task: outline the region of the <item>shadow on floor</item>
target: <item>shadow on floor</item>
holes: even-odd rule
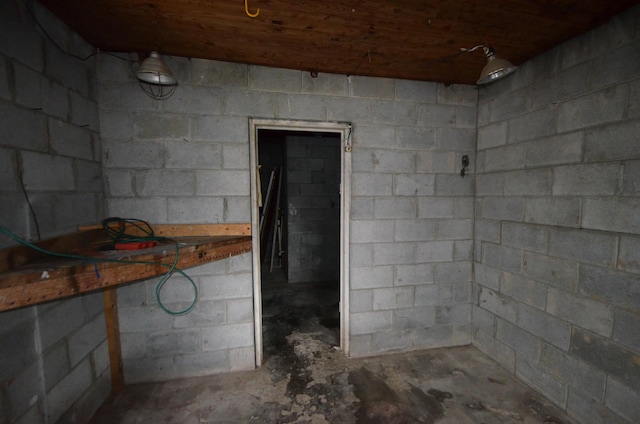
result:
[[[514,379],[510,374],[481,352],[471,346],[420,351],[369,358],[346,359],[338,348],[339,320],[338,310],[339,288],[327,291],[328,284],[312,283],[291,285],[275,280],[263,285],[263,315],[264,365],[256,370],[150,384],[132,385],[105,403],[93,418],[92,424],[143,423],[176,423],[193,424],[216,423],[370,423],[374,424],[431,423],[479,424],[510,423],[567,424],[571,422],[540,396]]]

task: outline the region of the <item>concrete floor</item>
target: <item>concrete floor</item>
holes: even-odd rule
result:
[[[131,385],[105,403],[94,416],[92,424],[174,423],[189,424],[220,423],[454,423],[526,423],[567,424],[572,422],[539,395],[514,379],[496,363],[473,347],[447,348],[370,358],[346,359],[338,349],[338,287],[333,283],[333,290],[325,290],[326,284],[288,285],[281,280],[263,284],[264,365],[257,370],[158,383]]]

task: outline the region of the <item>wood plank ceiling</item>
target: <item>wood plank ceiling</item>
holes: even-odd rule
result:
[[[357,75],[468,84],[474,84],[486,60],[481,50],[464,54],[460,50],[489,42],[498,54],[518,65],[571,38],[595,28],[615,15],[640,2],[636,0],[383,0],[248,0],[248,12],[260,14],[251,18],[245,11],[245,3],[240,0],[39,0],[93,46],[103,51],[136,52],[145,55],[156,49],[162,54],[286,68],[312,72]]]

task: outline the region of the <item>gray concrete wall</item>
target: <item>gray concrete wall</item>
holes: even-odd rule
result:
[[[351,230],[351,345],[354,356],[394,351],[469,343],[474,176],[459,177],[460,156],[474,152],[476,112],[476,87],[323,74],[315,79],[305,72],[193,59],[166,57],[180,84],[172,98],[159,103],[145,96],[132,76],[133,69],[123,62],[105,57],[100,66],[100,116],[108,215],[142,218],[157,223],[250,223],[249,117],[323,121],[348,121],[353,123],[353,172]],[[148,295],[149,290],[134,285],[125,290],[133,302],[120,308],[120,321],[133,324],[122,329],[127,381],[141,381],[252,367],[254,350],[250,254],[233,260],[231,276],[219,271],[223,264],[197,270],[199,289],[208,295],[181,324],[160,314]],[[189,334],[189,340],[169,349],[157,349],[153,341],[162,333]],[[207,358],[215,354],[216,360],[206,359],[209,369],[196,368],[190,358]]]
[[[287,196],[283,209],[287,215],[286,234],[288,238],[286,256],[288,263],[288,282],[338,282],[340,278],[340,205],[341,152],[340,137],[317,137],[309,135],[287,137],[287,171],[286,176]]]
[[[1,0],[0,5],[0,159],[0,225],[28,240],[37,240],[37,234],[20,181],[20,174],[36,214],[42,238],[76,231],[79,225],[98,223],[102,216],[102,177],[95,81],[95,59],[78,60],[63,53],[46,39],[23,2]],[[59,422],[82,423],[87,421],[110,392],[110,377],[102,297],[96,294],[0,313],[0,423],[52,423]],[[92,53],[92,48],[36,3],[29,1],[39,22],[66,52],[83,56]],[[12,246],[16,242],[0,234],[0,247]]]
[[[603,27],[560,46],[523,65],[512,77],[480,90],[478,117],[476,213],[475,238],[474,344],[583,423],[640,422],[640,274],[638,250],[640,243],[639,184],[640,172],[640,8],[636,7]]]

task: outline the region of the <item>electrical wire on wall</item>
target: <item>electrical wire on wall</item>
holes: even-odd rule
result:
[[[198,299],[198,291],[196,283],[182,270],[177,267],[179,256],[179,244],[177,240],[169,238],[156,236],[151,227],[147,222],[138,219],[108,218],[102,221],[104,231],[114,243],[167,242],[175,244],[175,257],[171,264],[161,262],[103,258],[49,251],[23,239],[4,227],[0,225],[0,232],[22,244],[41,253],[51,256],[97,263],[102,262],[126,264],[145,264],[169,268],[156,285],[155,294],[156,301],[162,310],[171,315],[183,315],[192,311],[196,306]],[[193,288],[194,295],[193,300],[187,308],[175,311],[168,308],[164,305],[160,297],[162,289],[174,273],[178,273],[187,279]],[[143,235],[128,233],[126,227],[138,229]]]

